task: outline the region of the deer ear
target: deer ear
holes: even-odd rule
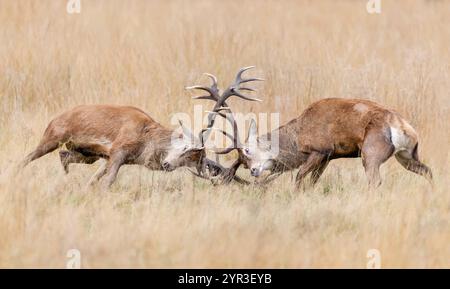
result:
[[[254,119],[251,120],[249,131],[248,134],[248,143],[251,145],[256,145],[257,141],[257,130],[256,123]]]
[[[185,138],[190,139],[190,140],[194,139],[194,137],[192,133],[189,128],[185,127],[182,122],[183,121],[179,120],[179,124],[182,129],[182,137]]]

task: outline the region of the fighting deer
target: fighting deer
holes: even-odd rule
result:
[[[39,158],[65,145],[66,149],[59,152],[61,162],[65,172],[69,173],[69,163],[80,163],[91,164],[101,158],[107,160],[92,177],[89,183],[94,183],[104,176],[106,180],[105,184],[108,188],[115,180],[120,167],[125,164],[138,164],[153,170],[171,171],[180,166],[195,167],[199,171],[204,163],[214,169],[216,164],[205,157],[205,152],[202,142],[191,134],[189,130],[181,125],[182,133],[164,127],[153,119],[145,112],[137,108],[129,106],[99,105],[81,105],[63,113],[52,120],[47,127],[37,148],[23,160],[22,167]]]
[[[165,128],[140,109],[129,106],[97,105],[82,105],[65,112],[53,119],[49,124],[37,148],[23,160],[22,167],[39,158],[65,145],[66,149],[59,152],[61,162],[65,172],[69,173],[69,163],[80,163],[91,164],[102,158],[107,160],[94,175],[88,183],[92,184],[105,176],[105,183],[108,188],[115,180],[121,166],[125,164],[134,164],[143,165],[150,169],[170,171],[183,166],[196,168],[194,174],[200,177],[209,179],[213,176],[228,174],[232,180],[242,183],[249,183],[234,174],[230,174],[228,169],[207,158],[204,143],[209,136],[213,127],[217,111],[227,106],[226,101],[230,96],[235,96],[252,101],[257,101],[241,94],[239,90],[253,90],[249,88],[239,87],[243,83],[262,79],[241,79],[242,72],[250,68],[244,68],[238,72],[235,82],[231,85],[220,95],[217,85],[217,78],[211,74],[207,74],[213,81],[211,87],[203,86],[193,86],[186,89],[196,89],[205,91],[210,94],[193,98],[198,99],[209,99],[217,102],[208,118],[208,127],[202,130],[196,138],[180,121],[182,133],[178,133],[173,130]]]
[[[299,168],[296,178],[296,184],[298,188],[306,176],[311,173],[311,183],[315,184],[331,160],[341,158],[361,158],[371,188],[378,187],[381,183],[379,167],[393,155],[403,167],[410,171],[420,175],[432,182],[432,171],[418,159],[418,138],[417,134],[410,124],[395,111],[371,101],[359,99],[328,98],[316,102],[309,106],[300,116],[266,135],[258,137],[256,123],[252,120],[249,130],[247,140],[244,145],[234,146],[229,150],[238,150],[239,158],[233,166],[238,167],[242,164],[250,170],[252,176],[258,177],[266,170],[271,173],[261,182],[268,182],[279,176],[283,172]],[[273,150],[269,141],[272,136],[278,137],[278,150]],[[229,180],[235,171],[232,167],[225,177]]]

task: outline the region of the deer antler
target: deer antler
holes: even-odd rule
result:
[[[240,147],[241,145],[238,135],[238,128],[237,123],[230,108],[225,101],[232,96],[235,96],[248,101],[262,101],[259,99],[246,96],[241,93],[241,91],[248,91],[253,92],[257,90],[249,87],[242,87],[241,84],[257,81],[264,81],[260,78],[243,78],[243,73],[248,70],[254,68],[254,66],[248,66],[240,69],[237,74],[233,83],[225,89],[223,93],[220,96],[217,84],[217,79],[213,74],[205,73],[212,81],[211,87],[197,85],[185,88],[187,89],[194,89],[206,91],[210,95],[206,95],[193,97],[195,99],[203,99],[215,101],[216,103],[208,116],[208,124],[206,128],[202,130],[199,134],[202,144],[208,139],[214,125],[217,114],[230,122],[233,128],[233,136],[227,133],[222,131],[222,133],[233,141],[233,145],[223,150],[214,152],[217,154],[226,154]],[[238,149],[239,157],[230,168],[225,168],[219,164],[206,158],[206,162],[209,167],[221,172],[222,182],[228,183],[232,180],[237,178],[235,175],[237,170],[243,161],[240,151]],[[230,113],[225,114],[221,112],[226,110]],[[202,171],[205,170],[203,166]]]
[[[195,99],[204,99],[216,101],[220,98],[219,91],[217,85],[217,80],[216,76],[213,75],[208,73],[204,73],[204,75],[208,76],[212,81],[212,83],[211,87],[197,85],[186,87],[187,90],[194,89],[201,90],[205,91],[209,93],[209,95],[200,96],[196,96],[192,98]]]

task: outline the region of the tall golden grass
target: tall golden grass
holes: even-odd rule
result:
[[[450,71],[450,1],[382,0],[382,14],[367,14],[365,1],[156,1],[82,0],[81,14],[66,14],[66,1],[0,0],[0,267],[65,267],[69,248],[81,251],[81,267],[273,267],[288,268],[323,267],[366,267],[368,249],[379,249],[382,267],[450,267],[449,135]],[[266,80],[259,95],[264,101],[259,105],[233,100],[230,105],[243,112],[281,112],[282,123],[295,117],[313,101],[327,97],[362,98],[371,99],[398,110],[420,133],[420,157],[433,169],[436,184],[433,190],[424,179],[408,172],[392,159],[382,167],[384,183],[377,191],[369,193],[360,159],[333,161],[316,187],[296,192],[289,172],[265,189],[235,185],[214,187],[181,169],[169,174],[133,167],[123,167],[110,193],[85,188],[85,184],[98,165],[73,165],[69,175],[64,175],[56,152],[41,158],[15,176],[14,169],[18,162],[36,146],[48,122],[57,114],[78,104],[101,103],[129,104],[140,107],[166,126],[175,112],[192,112],[193,101],[183,87],[203,80],[200,76],[203,71],[217,74],[222,85],[227,84],[239,67],[255,64]]]

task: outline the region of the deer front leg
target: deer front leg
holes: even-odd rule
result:
[[[107,170],[107,161],[103,162],[99,168],[95,173],[90,179],[88,183],[88,186],[92,186],[93,184],[97,182],[106,174]]]
[[[228,184],[234,179],[236,179],[239,183],[240,178],[234,178],[236,177],[236,173],[241,163],[239,160],[236,160],[233,164],[224,174],[222,178],[222,184]]]
[[[304,178],[312,171],[319,168],[322,162],[326,157],[327,156],[323,154],[318,152],[312,152],[308,157],[306,161],[300,168],[298,173],[296,177],[296,188],[299,189],[301,185]]]
[[[329,160],[328,159],[324,159],[319,166],[314,169],[313,170],[311,174],[311,181],[312,185],[315,185],[320,177],[323,173],[327,166],[329,162]]]
[[[109,189],[112,184],[116,180],[118,172],[121,166],[125,163],[127,155],[124,151],[119,151],[117,152],[112,154],[106,165],[106,169],[105,172],[100,172],[100,175],[105,173],[105,178],[103,186],[105,189]]]

